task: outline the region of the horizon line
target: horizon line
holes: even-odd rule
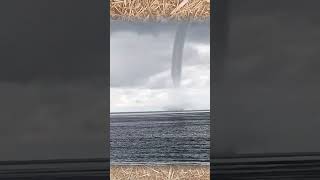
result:
[[[197,110],[184,110],[168,111],[164,110],[154,111],[129,111],[125,112],[127,111],[119,112],[110,112],[110,115],[115,114],[127,114],[142,113],[167,113],[165,112],[171,113],[190,112],[210,112],[210,109],[201,109]]]

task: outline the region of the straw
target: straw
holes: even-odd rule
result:
[[[210,0],[111,0],[110,9],[110,15],[113,20],[130,20],[128,21],[135,20],[151,20],[162,21],[175,19],[176,20],[191,19],[200,20],[207,19],[210,15]]]
[[[210,167],[205,165],[111,165],[110,176],[112,180],[128,180],[126,179],[135,180],[210,180]]]

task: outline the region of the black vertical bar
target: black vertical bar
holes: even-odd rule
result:
[[[106,46],[106,73],[107,71],[106,85],[106,127],[105,125],[106,131],[106,152],[108,161],[108,165],[107,174],[108,180],[110,177],[110,1],[108,0],[104,0],[106,26],[105,32]]]

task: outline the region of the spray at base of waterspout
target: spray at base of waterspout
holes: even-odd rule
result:
[[[179,87],[175,88],[170,89],[168,97],[170,104],[164,108],[168,111],[182,111],[186,109],[187,105],[184,94],[182,93],[183,89]]]

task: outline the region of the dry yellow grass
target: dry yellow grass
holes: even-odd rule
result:
[[[210,167],[205,165],[112,165],[110,170],[110,174],[111,180],[210,180]]]
[[[208,18],[210,15],[210,0],[111,0],[110,9],[110,15],[112,19],[129,20],[159,20],[166,19],[170,20],[175,19],[175,20],[188,19],[202,20]]]

